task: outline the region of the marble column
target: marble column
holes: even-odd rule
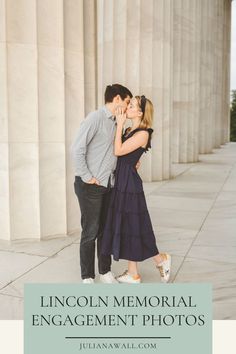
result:
[[[152,161],[152,181],[158,181],[171,178],[171,127],[173,115],[173,30],[173,1],[159,0],[161,1],[153,1],[153,30],[152,81],[152,98],[156,111],[154,123],[155,134],[153,138]]]
[[[217,9],[216,5],[215,0],[208,0],[209,4],[208,17],[208,32],[207,39],[208,43],[207,47],[208,57],[207,67],[209,68],[209,73],[210,85],[208,93],[208,102],[209,112],[207,120],[208,120],[207,131],[205,135],[206,141],[206,153],[210,153],[214,147],[215,123],[214,125],[215,120],[216,108],[216,88],[217,84],[216,77],[216,50],[215,46],[217,38],[217,32],[215,27],[216,23],[215,18],[217,13]]]
[[[154,81],[152,74],[154,75],[153,66],[153,62],[156,49],[154,41],[154,32],[155,30],[154,26],[156,13],[155,3],[150,0],[146,2],[144,1],[134,2],[136,1],[127,2],[127,10],[126,29],[127,37],[125,50],[126,54],[125,58],[126,62],[124,63],[125,67],[126,79],[129,87],[131,87],[134,95],[140,95],[144,94],[151,99],[155,108],[156,104],[153,100]],[[152,153],[147,153],[142,158],[139,172],[145,181],[152,181],[153,178],[152,173]],[[157,109],[154,116],[154,125],[153,146],[155,145],[154,138],[156,130]]]
[[[6,57],[7,63],[7,104],[8,138],[9,166],[8,174],[9,182],[9,202],[10,234],[5,238],[9,239],[30,238],[40,238],[41,233],[40,216],[39,170],[39,143],[38,86],[37,45],[37,5],[35,0],[21,0],[17,1],[9,0],[5,2],[6,39],[7,53]],[[9,209],[5,209],[7,213]]]
[[[104,105],[104,91],[106,86],[113,83],[112,67],[113,65],[113,12],[114,0],[98,0],[97,3],[97,71],[98,75],[97,80],[97,98],[98,106]]]
[[[65,152],[65,104],[64,81],[64,45],[63,0],[41,0],[37,2],[36,14],[37,12],[37,26],[38,72],[38,115],[39,129],[38,133],[39,145],[39,177],[40,199],[40,222],[41,230],[40,234],[41,238],[54,235],[65,235],[67,231],[66,208],[66,175]]]
[[[181,112],[180,108],[181,94],[180,84],[181,78],[181,65],[182,43],[182,24],[181,20],[182,4],[182,0],[175,0],[173,8],[173,29],[174,33],[173,36],[173,63],[174,67],[173,76],[173,115],[172,132],[171,130],[172,135],[171,158],[172,162],[176,163],[180,162],[180,120]]]
[[[0,136],[1,152],[1,184],[4,188],[1,194],[1,207],[0,218],[2,229],[1,238],[7,240],[31,238],[38,239],[56,235],[65,235],[79,226],[79,213],[78,204],[73,189],[74,172],[72,170],[69,148],[80,122],[84,117],[84,58],[83,35],[83,1],[69,0],[64,4],[63,0],[43,1],[20,0],[16,2],[12,0],[5,1],[1,0],[0,4],[1,24],[0,38],[1,50],[1,81],[4,85],[1,96]],[[64,71],[66,71],[66,81]]]
[[[211,4],[209,0],[201,2],[201,42],[200,53],[201,57],[200,68],[200,99],[199,134],[199,153],[210,153],[212,149],[212,137],[211,132],[213,124],[212,106],[211,105],[213,99],[212,84],[212,56],[210,16],[211,10]]]
[[[229,130],[230,126],[230,53],[231,31],[231,0],[224,0],[224,8],[223,31],[223,58],[224,56],[223,63],[223,110],[222,119],[221,144],[229,142],[230,132]]]
[[[65,76],[65,133],[66,165],[66,207],[67,233],[72,233],[78,229],[80,225],[80,218],[78,202],[74,192],[73,181],[74,183],[74,169],[71,156],[70,148],[71,144],[75,137],[80,124],[85,116],[85,106],[87,101],[87,108],[93,104],[94,97],[90,95],[85,95],[85,69],[88,73],[88,66],[85,67],[84,46],[84,24],[89,22],[84,20],[84,0],[68,0],[64,2],[64,54]],[[92,76],[94,75],[91,68],[91,74],[88,79],[87,84],[87,90],[89,85],[93,85]],[[86,55],[90,57],[90,47],[88,46]]]
[[[227,61],[227,44],[228,46],[227,39],[227,27],[226,23],[227,13],[227,1],[223,0],[223,4],[222,25],[222,41],[223,39],[222,46],[223,51],[222,55],[223,59],[222,60],[222,99],[221,97],[222,102],[222,106],[221,125],[221,132],[220,143],[222,144],[224,143],[225,131],[225,120],[227,115],[226,110],[226,100],[227,70],[227,66],[225,65]]]
[[[226,143],[230,141],[230,103],[231,99],[230,94],[230,83],[231,67],[230,62],[231,64],[231,34],[232,18],[231,20],[232,14],[232,0],[226,0],[227,8],[226,24],[227,32],[227,57],[226,64],[227,68],[226,77],[226,93],[225,91],[226,97],[226,111],[225,130],[224,143]]]
[[[214,147],[219,148],[222,142],[221,140],[222,120],[223,109],[222,105],[223,87],[223,65],[225,65],[223,62],[223,6],[224,1],[220,0],[217,0],[216,6],[217,10],[217,23],[216,21],[217,28],[216,37],[217,35],[215,47],[216,45],[216,113],[214,121],[215,126],[215,130]]]
[[[172,161],[185,163],[190,162],[194,162],[198,160],[198,147],[199,101],[199,89],[200,67],[199,55],[200,51],[200,2],[198,1],[178,0],[174,2],[174,58],[173,62],[174,68],[174,89],[173,104],[172,153]]]
[[[0,153],[0,190],[1,188],[0,197],[0,216],[1,234],[1,238],[7,240],[10,238],[10,197],[9,174],[9,138],[8,109],[8,97],[7,93],[8,87],[7,76],[8,78],[7,69],[7,48],[6,25],[6,5],[5,0],[0,0],[0,80],[1,84],[0,105]]]
[[[155,110],[153,148],[142,160],[140,172],[145,181],[168,179],[170,175],[170,124],[172,113],[172,55],[173,51],[172,28],[173,20],[172,0],[147,0],[114,1],[108,0],[98,0],[98,104],[103,104],[103,95],[106,85],[118,82],[130,88],[133,94],[144,94],[153,101]]]
[[[98,80],[97,84],[98,106],[104,104],[104,91],[107,85],[114,83],[119,83],[127,86],[132,90],[134,94],[138,94],[139,84],[138,64],[139,60],[139,37],[140,31],[139,27],[141,6],[140,1],[130,0],[132,1],[122,0],[118,1],[108,0],[97,0],[97,76]],[[133,80],[134,72],[136,75],[136,81]],[[126,62],[129,57],[130,63]],[[137,60],[134,60],[134,55]]]
[[[213,39],[212,48],[213,55],[212,62],[212,76],[213,74],[212,83],[212,93],[213,91],[212,108],[213,119],[214,125],[213,123],[211,133],[212,135],[212,145],[213,149],[215,147],[216,125],[216,118],[219,113],[218,110],[218,99],[217,95],[218,81],[218,50],[217,46],[218,32],[218,8],[216,2],[215,4],[215,0],[211,0],[212,2],[212,25],[211,23],[212,29],[212,41]]]
[[[200,62],[201,40],[201,2],[195,0],[194,21],[194,59],[194,83],[195,81],[194,87],[193,98],[194,96],[193,105],[194,122],[193,126],[194,136],[192,154],[192,161],[196,163],[199,159],[199,128],[200,122],[199,124],[200,116]]]
[[[85,115],[97,108],[97,45],[97,7],[96,0],[87,0],[83,2],[83,42],[84,46],[83,50],[84,58],[84,93]],[[82,40],[82,35],[80,32],[79,36]]]

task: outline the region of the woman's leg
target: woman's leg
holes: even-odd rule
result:
[[[154,260],[157,265],[158,265],[163,262],[163,258],[159,252],[158,254],[153,257]]]
[[[118,282],[123,283],[139,283],[141,282],[141,278],[139,274],[138,275],[137,262],[132,261],[128,261],[128,270],[127,270],[122,274],[120,275],[116,278]]]
[[[137,262],[132,261],[128,261],[128,273],[132,275],[138,275]]]

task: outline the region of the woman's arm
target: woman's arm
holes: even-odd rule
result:
[[[127,139],[123,144],[122,141],[122,137],[123,127],[126,120],[126,115],[122,109],[118,109],[116,116],[117,126],[114,148],[114,153],[116,156],[120,156],[125,155],[137,149],[138,148],[146,145],[148,141],[149,133],[146,131],[140,131],[134,134],[131,138]]]
[[[114,152],[116,156],[120,156],[125,155],[137,149],[137,148],[146,146],[146,145],[148,141],[148,137],[149,133],[146,131],[140,131],[136,133],[131,137],[127,139],[123,144],[121,139],[122,135],[122,127],[117,126],[117,128],[115,140],[115,150]]]

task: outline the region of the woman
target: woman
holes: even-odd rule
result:
[[[156,266],[160,272],[162,282],[168,282],[170,275],[171,256],[165,253],[160,254],[157,248],[153,230],[145,199],[141,178],[137,172],[136,165],[143,153],[147,151],[151,146],[151,136],[154,129],[151,129],[153,117],[153,106],[150,100],[143,96],[136,96],[131,101],[125,114],[122,108],[117,109],[116,115],[117,129],[115,139],[115,154],[118,158],[115,174],[115,184],[111,196],[102,242],[102,254],[107,255],[113,255],[114,260],[124,259],[128,260],[128,269],[121,275],[116,278],[119,282],[126,283],[140,283],[141,279],[137,267],[137,263],[153,256]],[[126,118],[132,120],[132,127],[127,129],[123,135],[123,128]]]

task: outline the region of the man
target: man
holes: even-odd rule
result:
[[[75,165],[75,180],[74,184],[75,192],[78,198],[81,212],[81,225],[82,229],[80,245],[80,256],[81,276],[83,283],[89,284],[94,283],[95,273],[95,247],[97,238],[97,246],[98,268],[100,275],[100,280],[105,283],[118,283],[111,272],[111,257],[100,254],[101,239],[106,216],[107,207],[109,200],[110,192],[113,182],[113,175],[117,160],[113,151],[113,147],[116,129],[115,112],[118,106],[126,110],[129,102],[132,97],[132,93],[124,86],[118,84],[108,85],[105,91],[105,105],[96,111],[90,113],[82,123],[72,147],[72,153]]]

